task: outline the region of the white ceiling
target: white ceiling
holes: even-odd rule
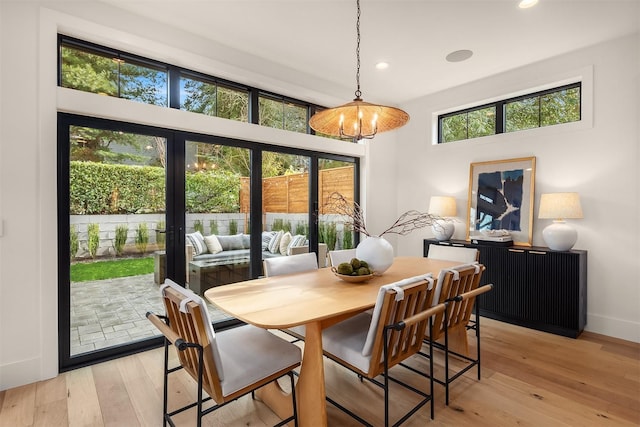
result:
[[[361,0],[361,87],[364,100],[398,105],[415,98],[571,51],[638,31],[640,26],[640,0],[541,0],[531,9],[518,9],[518,0]],[[243,64],[272,78],[300,82],[305,79],[318,90],[346,101],[352,100],[355,89],[356,1],[350,0],[101,0],[107,3],[240,51],[245,60]],[[475,53],[469,60],[457,63],[445,61],[446,54],[459,49],[470,49]],[[390,62],[390,68],[381,71],[373,66],[380,61]]]

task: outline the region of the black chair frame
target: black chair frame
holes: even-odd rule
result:
[[[203,348],[200,344],[188,342],[181,338],[176,339],[173,344],[165,335],[164,342],[164,365],[163,388],[163,426],[166,427],[168,423],[172,427],[176,427],[172,417],[189,409],[197,407],[197,427],[201,427],[202,423],[202,417],[219,409],[234,401],[251,393],[253,399],[255,389],[247,392],[233,400],[204,409],[203,404],[211,400],[210,395],[203,399],[203,371],[204,367]],[[197,401],[186,405],[170,412],[168,410],[168,388],[169,374],[176,372],[184,368],[180,366],[169,368],[169,347],[174,344],[178,351],[184,351],[189,348],[196,348],[198,355],[198,360]],[[273,427],[280,427],[292,421],[296,427],[298,426],[296,398],[293,372],[288,372],[286,375],[290,377],[293,405],[293,412],[292,416],[281,421]],[[170,320],[167,316],[154,314],[168,325]],[[145,315],[148,317],[153,313],[149,312]]]
[[[399,426],[409,419],[412,415],[429,402],[431,403],[430,414],[431,419],[434,419],[434,409],[433,400],[434,382],[433,375],[429,375],[421,374],[429,379],[430,390],[428,394],[420,390],[389,375],[388,356],[388,335],[390,331],[403,331],[405,327],[404,321],[384,326],[384,335],[383,356],[384,362],[383,383],[373,378],[368,378],[344,365],[339,365],[356,373],[361,381],[365,379],[374,384],[380,387],[384,390],[384,405],[385,427],[389,427],[389,381],[395,382],[418,395],[422,398],[417,404],[394,424],[393,427]],[[327,401],[365,426],[370,427],[375,427],[375,425],[368,422],[361,417],[328,396],[326,396]],[[430,367],[430,372],[433,373],[433,345],[429,342]],[[429,329],[432,333],[433,321],[432,317],[429,317]],[[413,371],[413,369],[401,363],[397,364],[406,367]]]
[[[466,326],[466,330],[475,330],[476,344],[476,358],[471,357],[454,351],[450,350],[448,344],[448,331],[445,327],[444,340],[444,344],[427,339],[423,341],[444,352],[445,356],[445,376],[444,380],[433,377],[433,381],[445,387],[445,403],[449,406],[450,396],[449,385],[455,380],[473,368],[477,366],[477,379],[481,381],[481,364],[480,329],[480,319],[478,298],[474,302],[474,315],[475,319]],[[470,363],[451,376],[449,366],[449,355],[453,355]],[[485,292],[492,288],[493,285],[486,285],[469,292],[467,294],[477,294]],[[446,304],[462,301],[463,297],[461,294],[445,300]],[[448,314],[446,309],[444,315],[444,319],[445,325],[448,324]],[[423,352],[419,352],[419,354],[426,357],[431,357]],[[425,374],[410,367],[408,368],[424,375]],[[432,356],[431,348],[430,352]]]

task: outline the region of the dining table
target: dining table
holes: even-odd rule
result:
[[[380,287],[410,277],[430,273],[437,279],[440,270],[461,264],[459,262],[407,256],[394,258],[393,264],[385,271],[364,282],[354,283],[341,280],[329,267],[300,273],[254,279],[212,288],[205,292],[206,299],[218,308],[241,321],[266,329],[285,329],[305,325],[304,347],[296,389],[299,426],[327,426],[327,418],[322,339],[322,330],[350,317],[374,307]],[[292,413],[291,398],[274,382],[262,388],[259,398],[283,419]]]

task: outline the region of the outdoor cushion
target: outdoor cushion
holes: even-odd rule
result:
[[[205,236],[204,239],[205,243],[209,253],[214,254],[224,251],[218,239],[215,235]]]
[[[237,234],[229,236],[218,235],[217,237],[222,247],[223,251],[232,250],[245,249],[243,241],[243,237],[242,234]]]
[[[268,251],[269,244],[276,233],[275,231],[263,231],[261,236],[262,240],[262,251]]]
[[[186,235],[186,239],[191,245],[194,249],[194,255],[199,255],[207,252],[207,247],[205,243],[204,238],[200,232],[198,231]]]
[[[287,252],[289,244],[292,238],[292,237],[291,233],[287,231],[287,232],[283,234],[280,240],[279,247],[279,252],[283,255],[287,255]]]
[[[297,247],[304,246],[307,242],[306,236],[304,235],[296,235],[294,236],[293,236],[287,247],[287,250],[286,255],[291,255],[291,248],[293,247]]]
[[[282,237],[284,233],[282,230],[279,230],[271,240],[268,247],[269,252],[274,253],[278,253],[279,251],[279,244]]]

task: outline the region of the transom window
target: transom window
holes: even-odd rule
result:
[[[69,37],[59,35],[59,85],[63,87],[127,99],[144,103],[172,108],[302,133],[312,133],[307,123],[310,116],[321,107],[315,105],[233,82],[134,55]]]
[[[581,120],[581,82],[567,85],[514,98],[497,101],[493,103],[440,115],[438,119],[439,128],[438,133],[438,143],[444,143],[508,132],[514,132],[534,128],[548,126],[577,121]]]

